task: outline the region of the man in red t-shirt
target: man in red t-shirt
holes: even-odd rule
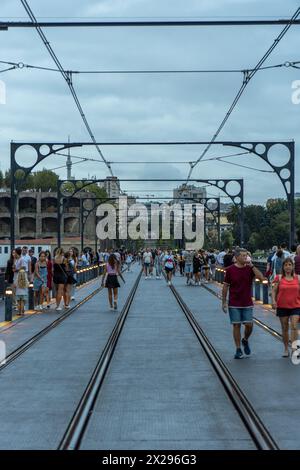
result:
[[[226,269],[222,295],[222,308],[225,314],[229,311],[230,320],[233,327],[233,335],[236,347],[236,353],[234,357],[237,359],[243,358],[243,353],[241,347],[241,342],[245,353],[248,357],[251,353],[248,340],[252,332],[253,326],[253,312],[252,289],[252,284],[254,277],[264,281],[264,276],[258,269],[254,267],[250,259],[246,250],[239,248],[235,250],[235,263]],[[241,323],[245,325],[244,338],[241,340]],[[227,305],[227,296],[229,290],[229,301]]]

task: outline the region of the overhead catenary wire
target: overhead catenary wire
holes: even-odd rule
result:
[[[85,115],[82,107],[73,85],[72,80],[72,75],[65,71],[62,65],[46,37],[44,33],[39,25],[35,16],[28,4],[27,0],[20,0],[25,9],[28,15],[35,27],[46,48],[67,84],[80,114],[86,128],[95,147],[101,158],[105,162],[108,169],[111,175],[114,176],[111,168],[104,156],[99,146],[96,141],[95,137],[88,121]]]
[[[241,73],[250,72],[254,70],[250,68],[243,68],[239,69],[229,68],[227,69],[171,69],[167,70],[163,69],[152,69],[142,70],[138,69],[134,70],[66,70],[67,73],[76,75],[83,74],[127,74],[131,75],[138,74],[189,74],[224,73]],[[6,70],[19,69],[31,69],[61,73],[61,71],[57,68],[29,64],[22,62],[14,62],[1,60],[0,63],[14,66]],[[296,65],[300,63],[300,61],[285,61],[285,62],[278,64],[262,67],[258,70],[261,71],[285,67],[300,68]]]
[[[251,80],[279,43],[288,31],[300,13],[300,6],[295,12],[288,23],[276,38],[273,43],[251,71],[252,72],[245,72],[243,82],[234,99],[230,107],[210,142],[203,151],[197,160],[193,164],[190,169],[187,179],[186,184],[187,184],[191,177],[194,169],[207,153],[210,148],[217,138],[224,127],[234,109],[245,90],[247,86]]]

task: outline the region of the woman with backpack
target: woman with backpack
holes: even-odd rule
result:
[[[291,339],[292,343],[298,339],[298,331],[297,326],[299,321],[300,309],[300,276],[294,273],[294,264],[291,258],[287,257],[282,264],[282,273],[275,276],[272,292],[272,305],[275,310],[276,308],[276,314],[279,318],[281,323],[284,348],[284,352],[282,357],[289,357],[289,352],[288,348],[289,342],[289,321],[291,324]],[[298,349],[294,345],[293,350]]]

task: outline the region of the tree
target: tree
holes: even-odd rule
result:
[[[29,186],[31,187],[26,189],[31,189],[40,190],[43,192],[53,191],[57,191],[57,182],[59,178],[57,174],[54,172],[50,170],[48,170],[44,168],[42,171],[35,172],[32,176],[32,180],[29,179],[31,175],[30,174],[28,178],[27,185],[25,186]]]
[[[234,240],[233,236],[231,231],[227,230],[225,230],[225,231],[221,233],[221,236],[222,246],[226,249],[232,248]]]

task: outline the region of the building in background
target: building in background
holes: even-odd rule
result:
[[[176,201],[178,199],[183,201],[179,201],[181,202],[189,202],[185,200],[186,198],[195,199],[206,198],[207,196],[206,188],[204,187],[198,187],[194,185],[187,185],[183,184],[177,188],[176,187],[173,191],[173,197]]]

